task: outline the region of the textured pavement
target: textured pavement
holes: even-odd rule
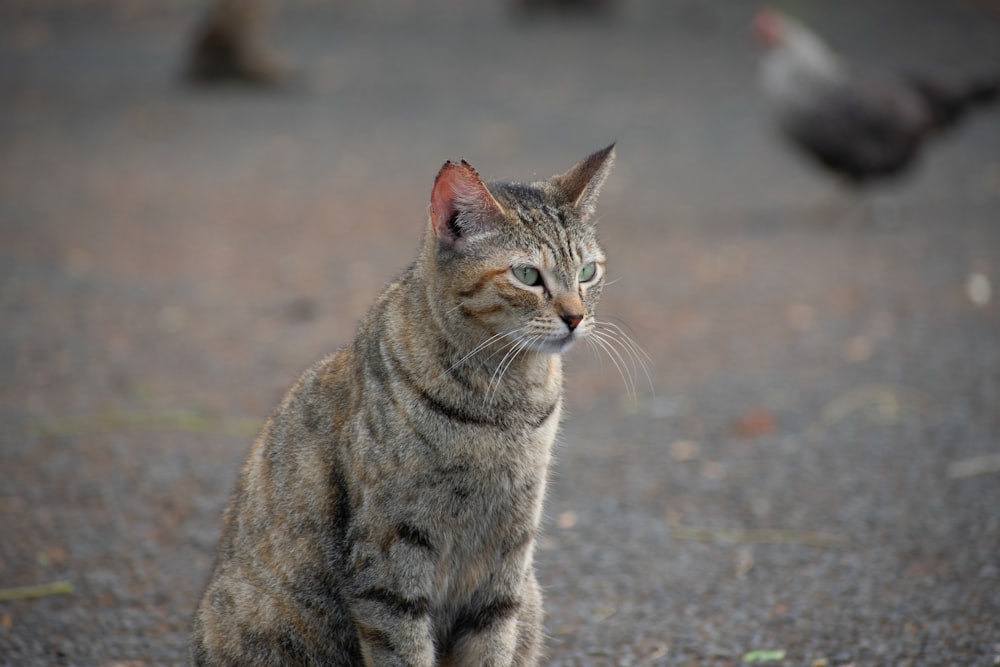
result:
[[[754,89],[754,49],[746,30],[755,4],[632,0],[605,16],[515,16],[500,2],[285,3],[270,35],[301,68],[294,82],[279,91],[186,88],[177,77],[187,37],[203,6],[193,1],[10,1],[0,5],[0,654],[0,665],[183,665],[191,614],[211,564],[223,505],[255,429],[303,368],[347,341],[367,304],[418,247],[432,178],[444,160],[466,158],[487,178],[533,179],[555,173],[613,140],[620,156],[599,206],[611,280],[599,313],[622,326],[647,353],[649,378],[626,362],[626,375],[582,345],[567,358],[567,411],[536,564],[546,597],[549,665],[734,665],[757,658],[770,665],[993,666],[1000,657],[1000,139],[1000,107],[981,113],[934,145],[909,177],[857,201],[778,142]],[[802,0],[788,5],[846,53],[878,69],[906,65],[969,72],[1000,64],[1000,5],[989,0],[835,3]],[[21,587],[54,583],[33,598]]]

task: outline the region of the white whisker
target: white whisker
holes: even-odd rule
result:
[[[606,337],[611,339],[618,343],[627,351],[633,362],[633,368],[637,367],[642,370],[650,389],[651,393],[655,393],[655,390],[649,369],[649,363],[653,363],[651,357],[620,327],[613,323],[609,322],[597,322],[598,325],[605,327],[603,331]]]
[[[491,378],[484,396],[484,406],[490,402],[496,395],[499,390],[502,380],[507,371],[514,362],[521,352],[528,348],[541,337],[537,336],[520,337],[514,342],[514,346],[506,353],[497,366]]]
[[[612,322],[595,320],[592,332],[596,341],[602,342],[604,348],[612,358],[616,357],[622,364],[630,367],[629,377],[632,381],[627,383],[632,391],[636,390],[636,378],[640,369],[644,375],[652,393],[655,391],[648,365],[652,360],[645,350],[628,335],[622,327]],[[626,364],[624,357],[626,354],[630,359],[632,364]]]
[[[623,328],[614,322],[602,320],[601,321],[595,320],[595,325],[600,326],[613,328],[618,334],[622,343],[627,345],[636,353],[647,361],[652,362],[652,358],[641,348]]]
[[[505,349],[520,337],[520,333],[527,328],[523,326],[518,328],[495,334],[480,343],[460,359],[445,370],[435,378],[435,381],[448,374],[491,345],[502,339],[514,335],[518,336],[513,341],[510,341],[491,354],[485,361],[487,361],[500,352]]]
[[[603,335],[593,330],[592,337],[593,342],[606,352],[609,358],[617,369],[630,396],[635,396],[635,385],[633,376],[625,372],[624,361],[620,352],[608,342],[603,339]]]
[[[509,348],[496,366],[488,384],[486,394],[487,400],[495,382],[498,382],[498,378],[502,376],[504,365],[509,359],[516,355],[521,346],[524,344],[524,339],[520,338],[510,343]]]
[[[517,336],[498,349],[483,361],[488,361],[494,358],[498,354],[505,349],[507,349],[511,346],[519,343],[523,338],[523,332],[530,328],[527,326],[523,326],[516,330],[508,333],[509,336],[517,332]]]
[[[447,369],[445,372],[449,373],[454,370],[477,353],[481,351],[497,340],[504,337],[509,334],[503,332],[494,335],[479,344],[471,351],[464,356]]]
[[[589,336],[586,336],[582,339],[587,345],[593,358],[597,360],[602,369],[603,367],[603,357],[600,352],[600,347],[599,349],[593,339]]]

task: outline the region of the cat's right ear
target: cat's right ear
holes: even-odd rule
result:
[[[429,210],[431,225],[437,237],[445,247],[461,251],[467,237],[490,228],[504,214],[504,210],[489,191],[473,167],[463,160],[459,163],[449,161],[444,164],[434,182]]]
[[[594,215],[597,198],[615,159],[615,143],[592,154],[563,174],[553,177],[553,181],[563,192],[584,220],[590,219]]]

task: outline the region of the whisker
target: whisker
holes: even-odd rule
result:
[[[514,334],[518,334],[527,328],[523,326],[512,330],[495,334],[480,343],[468,353],[444,371],[441,375],[445,375],[456,369],[475,355],[497,341]],[[500,350],[494,352],[494,354],[487,358],[487,361],[497,354],[501,350],[505,349],[507,346],[501,346]]]
[[[585,336],[582,340],[586,343],[591,354],[593,358],[597,360],[601,368],[603,368],[603,357],[600,353],[600,349],[592,339],[590,336]]]
[[[628,383],[625,378],[621,369],[611,353],[607,351],[606,343],[599,344],[597,337],[589,335],[583,339],[590,347],[593,355],[597,358],[600,368],[604,369],[604,363],[605,355],[609,358],[618,370],[623,379],[623,383],[628,387]]]
[[[591,331],[592,335],[591,340],[602,349],[606,352],[608,356],[618,371],[625,385],[626,391],[630,396],[634,397],[636,393],[634,380],[631,374],[626,373],[624,365],[624,360],[620,353],[617,349],[604,339],[603,335],[596,331]]]
[[[528,325],[520,327],[516,330],[509,332],[510,334],[517,332],[517,337],[509,341],[484,360],[484,361],[488,361],[492,359],[503,350],[508,348],[512,345],[519,343],[523,338],[523,332],[529,329]]]
[[[514,340],[510,341],[488,357],[487,361],[506,349],[506,351],[494,371],[487,386],[484,396],[484,406],[494,397],[499,390],[502,379],[506,372],[520,353],[532,345],[540,336],[520,336]],[[527,329],[529,327],[522,327],[521,330]]]
[[[499,378],[502,377],[502,370],[506,361],[513,356],[516,356],[517,352],[523,344],[523,339],[519,338],[511,343],[509,348],[494,370],[484,394],[484,406],[488,403],[493,392],[494,384],[499,384]]]
[[[646,362],[643,357],[649,358],[647,354],[617,326],[606,323],[600,323],[605,325],[605,329],[595,328],[593,332],[597,338],[603,340],[614,349],[618,350],[618,345],[632,360],[630,376],[633,390],[637,389],[635,381],[639,368],[643,372],[649,385],[651,392],[655,392],[651,376]],[[619,352],[619,358],[625,364],[622,356]]]
[[[635,378],[634,365],[626,364],[624,354],[615,343],[619,342],[607,332],[595,328],[591,331],[591,335],[596,342],[606,351],[613,362],[617,362],[623,372],[627,377],[626,383],[631,392],[635,390]]]
[[[652,363],[652,358],[646,353],[644,349],[635,342],[633,335],[630,331],[626,331],[627,324],[623,321],[613,317],[623,324],[620,326],[614,322],[609,320],[595,320],[596,325],[614,328],[623,338],[623,342],[627,342],[638,353],[648,361]]]
[[[497,365],[491,377],[484,395],[484,405],[489,402],[499,389],[499,385],[505,370],[505,364],[513,362],[514,359],[525,344],[525,339],[523,336],[518,338],[510,343],[506,352]]]
[[[507,352],[501,360],[493,374],[484,397],[484,406],[494,398],[499,390],[504,376],[521,352],[529,347],[542,337],[535,335],[535,336],[523,337],[518,338],[514,347]]]
[[[490,337],[479,344],[468,353],[448,368],[446,372],[449,372],[458,367],[473,356],[487,347],[494,342],[508,335],[507,333],[501,332]]]
[[[652,363],[652,359],[646,351],[619,326],[611,322],[595,320],[595,331],[600,330],[607,337],[619,343],[629,354],[633,361],[642,371],[645,376],[651,392],[655,393],[655,389],[647,362]]]

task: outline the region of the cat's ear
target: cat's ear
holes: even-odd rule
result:
[[[486,230],[504,215],[504,210],[489,191],[473,167],[463,160],[459,163],[449,161],[444,164],[434,182],[429,210],[431,225],[437,237],[444,246],[460,251],[467,237]]]
[[[597,197],[614,161],[615,155],[615,143],[592,154],[563,174],[553,177],[554,184],[561,189],[583,219],[587,219],[592,216],[595,210]]]

